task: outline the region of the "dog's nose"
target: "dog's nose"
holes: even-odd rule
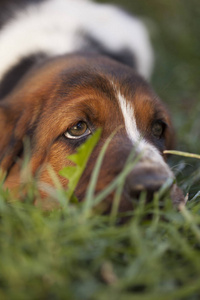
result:
[[[166,182],[169,178],[172,178],[171,174],[160,168],[156,168],[155,166],[147,166],[140,164],[140,165],[135,167],[132,172],[128,175],[125,185],[125,191],[129,198],[130,199],[138,199],[140,196],[141,192],[146,192],[146,201],[148,202],[152,200],[155,192],[159,190]]]

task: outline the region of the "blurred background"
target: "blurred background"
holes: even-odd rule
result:
[[[98,0],[98,2],[116,4],[124,8],[130,13],[140,17],[145,23],[149,31],[155,55],[155,66],[151,82],[154,89],[159,96],[167,105],[171,113],[174,124],[177,134],[177,150],[192,152],[200,154],[200,4],[199,0],[169,0],[165,1],[161,0],[153,0],[149,1],[141,0],[118,0],[114,1],[110,0]],[[177,175],[179,183],[185,192],[190,192],[190,200],[200,189],[200,161],[198,160],[172,156],[169,161]]]

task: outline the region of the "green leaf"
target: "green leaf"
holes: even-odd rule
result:
[[[68,185],[67,196],[69,200],[72,197],[76,187],[85,168],[89,158],[94,148],[99,140],[101,133],[101,129],[98,129],[87,141],[78,148],[76,153],[68,156],[67,158],[76,165],[72,166],[68,166],[63,168],[59,173],[62,176],[68,179],[69,180]]]

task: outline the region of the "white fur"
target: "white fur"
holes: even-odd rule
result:
[[[144,138],[140,133],[137,127],[136,119],[134,111],[133,104],[132,104],[123,97],[119,91],[118,96],[118,100],[122,113],[124,120],[125,127],[127,135],[131,141],[135,148],[138,153],[142,153],[142,157],[149,162],[152,163],[160,164],[161,167],[164,167],[167,172],[168,172],[169,176],[173,178],[173,175],[171,171],[156,147],[155,147],[147,141]]]
[[[125,126],[126,131],[129,138],[132,142],[134,144],[138,143],[141,139],[141,136],[137,128],[136,121],[136,120],[133,107],[130,102],[126,101],[126,99],[120,94],[122,93],[118,93],[118,98],[121,110],[123,115]]]
[[[127,48],[135,55],[139,73],[149,79],[152,70],[153,58],[152,49],[149,40],[147,32],[142,22],[135,18],[129,16],[120,10],[113,6],[94,3],[84,0],[48,0],[43,3],[35,5],[28,6],[25,11],[18,12],[12,20],[6,25],[5,25],[0,33],[0,55],[1,59],[0,70],[0,80],[6,72],[13,66],[23,57],[40,51],[46,53],[50,56],[72,52],[77,50],[81,50],[83,40],[81,38],[80,33],[86,32],[103,44],[108,49],[114,52]]]

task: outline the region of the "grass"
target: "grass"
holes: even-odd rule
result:
[[[33,192],[23,203],[13,201],[8,192],[1,190],[0,207],[0,299],[120,299],[125,300],[134,299],[199,299],[200,293],[200,262],[199,257],[200,253],[200,203],[196,199],[190,202],[178,212],[172,207],[170,199],[166,198],[163,207],[159,209],[159,198],[155,196],[153,203],[144,206],[144,197],[141,198],[129,221],[123,225],[117,226],[116,223],[119,217],[116,216],[115,222],[108,216],[95,215],[92,209],[87,207],[87,201],[78,205],[68,203],[60,209],[50,212],[44,212],[39,208],[32,205],[35,186],[32,186]]]
[[[135,210],[131,213],[129,223],[117,226],[119,217],[114,206],[111,216],[94,215],[91,203],[93,185],[88,192],[88,197],[84,203],[73,204],[63,200],[66,195],[65,191],[58,187],[56,197],[61,203],[62,208],[49,212],[44,212],[39,208],[32,205],[34,197],[37,193],[37,185],[32,181],[23,192],[24,203],[20,203],[7,191],[0,185],[0,300],[21,299],[49,299],[113,300],[170,300],[196,300],[200,299],[200,161],[198,157],[200,153],[200,138],[199,121],[200,103],[199,80],[200,61],[199,57],[200,49],[200,39],[198,39],[200,24],[200,8],[197,0],[167,1],[156,0],[146,1],[112,1],[124,5],[127,9],[144,18],[148,24],[156,55],[156,65],[152,80],[152,84],[159,95],[167,104],[171,112],[177,132],[177,147],[179,151],[196,153],[198,158],[171,155],[170,162],[172,168],[177,175],[177,180],[186,195],[189,191],[189,202],[178,211],[173,208],[170,200],[167,195],[160,208],[159,194],[155,195],[154,200],[151,204],[145,205],[143,194]],[[103,198],[103,193],[98,201]],[[123,172],[120,180],[123,180]]]

